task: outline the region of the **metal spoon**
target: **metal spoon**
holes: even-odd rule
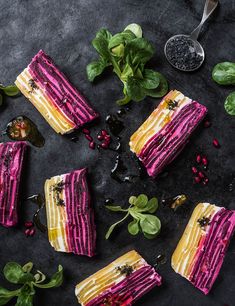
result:
[[[202,64],[205,58],[205,54],[203,48],[197,39],[200,33],[202,27],[204,23],[216,8],[219,2],[218,0],[206,0],[205,4],[202,18],[200,24],[194,29],[190,35],[181,34],[173,36],[167,41],[164,48],[164,52],[167,59],[170,64],[174,67],[182,71],[193,71],[199,68]]]

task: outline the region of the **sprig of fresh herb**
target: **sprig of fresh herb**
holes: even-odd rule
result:
[[[111,66],[114,72],[123,83],[123,89],[124,97],[116,102],[120,105],[126,104],[132,100],[138,102],[142,100],[147,96],[156,97],[162,97],[168,92],[168,84],[165,78],[162,74],[151,69],[145,68],[146,63],[154,56],[154,49],[150,42],[142,37],[142,30],[140,26],[136,24],[131,24],[125,28],[123,32],[112,35],[108,30],[104,29],[99,30],[92,42],[93,47],[95,48],[99,55],[99,59],[88,64],[87,69],[87,74],[88,78],[91,82],[105,70],[105,68]]]
[[[125,216],[120,220],[112,225],[110,227],[106,234],[105,238],[108,239],[116,226],[122,222],[130,216],[134,219],[128,224],[128,232],[132,235],[136,235],[141,232],[142,232],[147,239],[152,239],[156,237],[159,233],[161,228],[161,223],[158,217],[152,214],[155,213],[158,208],[158,200],[154,197],[149,200],[145,194],[141,194],[138,196],[130,196],[129,201],[130,206],[126,209],[124,209],[120,206],[107,205],[106,208],[112,211],[117,212],[124,212]]]
[[[62,284],[63,280],[63,269],[61,265],[59,265],[58,270],[51,278],[49,282],[45,283],[46,277],[42,272],[37,270],[35,274],[32,274],[33,265],[32,261],[22,266],[15,262],[8,262],[5,266],[3,270],[4,275],[7,280],[11,283],[16,284],[22,284],[23,286],[17,290],[11,291],[0,286],[0,305],[4,305],[8,303],[12,298],[16,297],[17,299],[15,306],[33,306],[33,299],[36,292],[34,287],[43,288],[49,288],[58,287]]]
[[[214,81],[220,85],[235,85],[235,63],[233,62],[221,62],[223,63],[218,63],[214,68],[212,72],[212,77]],[[228,97],[226,98],[224,106],[227,113],[231,115],[235,115],[235,91],[231,93],[230,93]]]
[[[1,84],[0,85],[0,107],[3,103],[4,97],[4,95],[12,97],[13,96],[15,96],[19,94],[19,88],[18,90],[17,86],[13,85],[5,86]]]

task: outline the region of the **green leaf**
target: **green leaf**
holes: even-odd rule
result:
[[[154,49],[152,45],[144,38],[135,38],[126,44],[124,55],[124,57],[127,63],[131,65],[137,65],[141,63],[145,63],[151,59],[154,53]]]
[[[235,63],[233,62],[220,62],[222,63],[218,63],[214,68],[212,72],[212,77],[215,82],[221,85],[235,85]]]
[[[111,49],[121,44],[126,44],[126,42],[130,41],[136,38],[135,34],[132,31],[128,30],[127,31],[123,31],[125,32],[115,34],[109,41],[108,48]]]
[[[124,209],[120,206],[106,205],[105,207],[110,210],[115,212],[122,211],[123,212],[124,211],[128,211]]]
[[[113,55],[117,56],[118,57],[123,57],[124,53],[124,45],[122,44],[119,45],[111,49]]]
[[[0,287],[0,305],[4,305],[8,303],[11,299],[17,295],[18,291],[10,291],[2,287]]]
[[[138,220],[134,220],[128,224],[128,232],[132,235],[136,235],[138,234],[140,229],[139,228],[139,222]]]
[[[135,205],[135,203],[137,199],[137,197],[135,196],[131,196],[129,199],[129,204],[134,205]]]
[[[136,37],[141,38],[142,36],[142,30],[140,26],[141,25],[139,25],[135,23],[131,23],[133,24],[129,24],[124,30],[124,31],[129,30],[134,33]]]
[[[146,232],[143,232],[144,236],[148,239],[153,239],[157,237],[159,233],[153,235],[145,233]]]
[[[146,206],[148,203],[148,197],[144,194],[140,194],[137,198],[137,200],[135,202],[135,206],[139,207],[137,208],[142,208],[146,207]]]
[[[143,79],[141,80],[140,81],[141,86],[145,88],[146,89],[153,89],[158,87],[160,83],[160,80],[159,73],[154,71],[154,70],[149,69],[145,69],[143,75]]]
[[[22,268],[23,272],[25,272],[30,273],[33,267],[33,263],[31,262],[29,262],[25,264]]]
[[[148,202],[147,206],[149,214],[150,213],[155,213],[158,208],[158,199],[156,197],[152,197],[154,198],[151,198]]]
[[[109,41],[112,37],[112,34],[106,29],[103,28],[99,30],[96,34],[96,38],[102,38],[109,42]]]
[[[127,81],[125,85],[126,90],[127,94],[127,96],[131,97],[134,101],[138,102],[144,99],[145,97],[145,91],[141,85],[140,80],[133,77],[128,77]]]
[[[16,85],[11,85],[4,87],[5,86],[1,86],[0,89],[2,89],[7,96],[14,96],[18,95],[20,91],[19,90]]]
[[[3,103],[3,97],[0,92],[0,107]]]
[[[25,292],[21,292],[18,297],[17,300],[17,302],[15,306],[33,306],[33,295],[29,295]]]
[[[160,221],[156,216],[150,215],[145,215],[145,218],[140,220],[140,226],[143,232],[147,234],[153,235],[157,234],[160,230],[161,226],[161,222]]]
[[[233,93],[230,93],[228,97],[226,98],[224,106],[226,111],[227,111],[228,114],[235,116],[235,92],[231,92]]]
[[[25,273],[23,270],[23,269],[18,263],[14,262],[10,262],[6,264],[3,270],[4,275],[7,280],[12,283],[17,284],[23,284],[27,282],[33,281],[34,279],[33,275],[30,273]]]
[[[102,59],[99,60],[95,61],[94,61],[88,64],[86,68],[88,79],[88,80],[92,82],[95,78],[96,77],[101,74],[108,65],[106,61]]]
[[[110,226],[110,227],[107,232],[105,236],[106,240],[109,239],[110,236],[116,226],[122,222],[129,216],[129,212],[123,217],[125,218],[123,218],[117,222]]]
[[[146,96],[147,95],[153,97],[163,97],[168,91],[168,83],[165,77],[160,73],[156,72],[158,74],[160,81],[160,82],[159,86],[155,89],[145,89]]]
[[[116,103],[120,106],[125,105],[131,101],[131,98],[127,96],[124,96],[124,98],[117,100]]]
[[[110,53],[108,48],[109,38],[110,40],[109,35],[107,30],[102,29],[102,30],[97,33],[95,39],[93,39],[92,44],[93,46],[100,55],[102,57],[107,61],[110,59]]]
[[[61,285],[63,282],[63,268],[60,264],[58,267],[58,271],[52,276],[50,281],[48,283],[44,284],[42,284],[34,283],[35,286],[39,288],[47,288],[45,289],[50,288],[57,287],[61,286]]]

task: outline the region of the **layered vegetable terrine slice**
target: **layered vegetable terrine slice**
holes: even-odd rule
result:
[[[7,142],[5,143],[0,143],[0,224],[7,227],[15,226],[18,222],[18,208],[19,198],[18,200],[19,192],[19,188],[21,176],[23,162],[27,145],[26,142]]]
[[[219,207],[208,203],[201,203],[196,206],[181,239],[178,244],[172,256],[172,266],[175,271],[187,279],[197,288],[201,290],[204,294],[208,294],[214,283],[218,275],[224,259],[226,251],[235,228],[235,211],[229,210],[223,207]]]
[[[161,276],[156,272],[154,268],[147,263],[136,251],[133,250],[120,257],[107,266],[86,279],[77,285],[75,291],[79,303],[83,306],[98,306],[113,305],[128,306],[132,304],[155,286],[160,286],[162,281]]]
[[[44,51],[40,50],[34,57],[28,66],[17,78],[15,83],[20,90],[31,102],[38,110],[55,131],[62,134],[68,133],[95,119],[98,115],[89,105],[85,99],[81,94],[69,81],[66,77],[57,67],[52,60]]]
[[[52,177],[45,182],[45,195],[47,218],[48,234],[50,243],[56,251],[65,252],[71,252],[80,255],[85,255],[91,257],[95,255],[96,233],[96,229],[94,221],[94,213],[90,201],[90,196],[87,183],[87,170],[84,169],[73,171],[73,172]]]
[[[206,107],[191,99],[185,96],[180,92],[176,90],[172,90],[165,96],[159,105],[148,118],[131,137],[130,142],[130,148],[142,162],[150,176],[154,177],[158,175],[163,169],[167,165],[179,154],[186,144],[191,134],[207,113]]]

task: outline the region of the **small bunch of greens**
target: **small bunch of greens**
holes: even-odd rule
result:
[[[111,66],[116,74],[123,83],[123,89],[124,97],[116,102],[120,105],[126,104],[130,101],[133,100],[137,102],[143,100],[145,96],[158,97],[164,96],[168,90],[168,85],[166,79],[162,74],[151,69],[145,68],[146,63],[154,56],[154,48],[146,39],[142,37],[142,30],[140,26],[136,24],[131,24],[125,28],[123,32],[112,35],[108,30],[104,29],[98,31],[95,38],[92,42],[93,47],[95,48],[99,55],[99,59],[88,64],[87,71],[88,79],[92,81],[103,72],[105,68]]]
[[[212,73],[212,77],[214,81],[220,85],[235,85],[235,63],[233,62],[221,62],[223,63],[218,63],[214,68]],[[227,113],[231,115],[235,115],[235,91],[231,93],[230,93],[228,97],[226,98],[224,106]]]
[[[128,217],[130,216],[134,219],[128,224],[128,230],[131,235],[136,235],[140,232],[142,232],[146,238],[151,239],[155,238],[159,234],[161,227],[161,223],[158,217],[151,214],[155,213],[158,207],[158,201],[155,197],[148,200],[148,196],[141,194],[137,197],[132,195],[129,199],[129,203],[130,205],[128,209],[124,209],[120,206],[106,206],[109,210],[117,212],[124,212],[125,216],[121,220],[110,226],[110,227],[106,234],[105,238],[108,239],[116,226],[117,225],[122,222]]]
[[[0,305],[4,305],[8,303],[12,298],[17,297],[17,301],[15,306],[33,306],[33,300],[35,293],[35,287],[42,288],[50,288],[57,287],[61,285],[63,281],[63,269],[61,265],[59,265],[58,270],[51,278],[49,282],[45,283],[46,277],[41,271],[36,271],[36,275],[31,273],[33,266],[32,262],[27,263],[23,267],[15,262],[10,262],[5,265],[3,272],[6,279],[10,282],[14,284],[22,284],[22,288],[12,291],[8,290],[0,286]]]
[[[13,96],[15,96],[19,94],[19,92],[18,88],[14,85],[5,86],[1,84],[0,85],[0,107],[3,103],[3,97],[4,95],[12,97]]]

